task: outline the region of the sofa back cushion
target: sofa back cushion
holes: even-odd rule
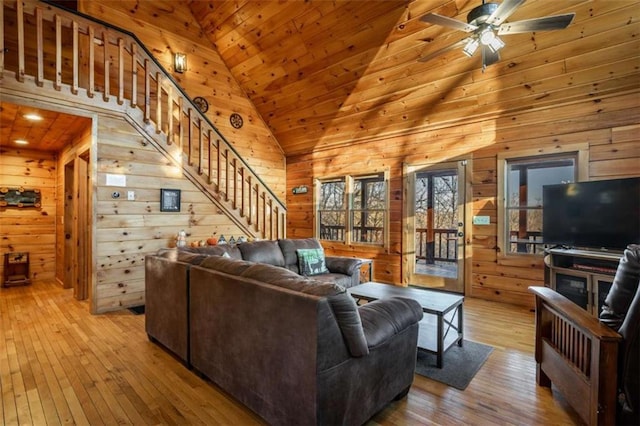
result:
[[[622,324],[640,284],[640,245],[630,245],[625,251],[619,263],[612,286],[604,302],[599,320],[617,331]]]
[[[248,268],[255,264],[251,262],[222,256],[210,256],[202,261],[199,266],[207,269],[211,269],[223,272],[232,275],[239,275]]]
[[[250,278],[257,281],[267,283],[282,288],[305,294],[327,299],[343,337],[344,342],[352,356],[359,357],[369,354],[368,348],[356,302],[346,291],[344,287],[335,284],[318,281],[311,278],[306,278],[286,269],[258,263],[245,269],[240,275],[245,278]]]
[[[242,254],[243,259],[251,262],[267,264],[275,266],[282,267],[285,265],[285,261],[277,241],[266,240],[260,241],[248,242],[237,245],[237,246]]]
[[[320,297],[330,296],[344,292],[344,288],[334,283],[323,282],[303,277],[292,271],[279,267],[275,267],[271,265],[257,263],[242,271],[241,276],[290,290]]]
[[[184,252],[196,253],[201,254],[207,255],[222,256],[226,253],[229,257],[237,259],[242,259],[242,255],[240,251],[236,245],[222,244],[218,245],[201,247],[188,247],[180,248],[179,251]]]
[[[354,298],[345,291],[341,292],[328,297],[329,303],[337,321],[347,347],[350,353],[354,357],[359,357],[367,355],[369,351],[360,315]]]
[[[317,249],[322,247],[319,241],[314,238],[309,238],[305,239],[281,239],[277,241],[284,258],[284,266],[288,269],[300,274],[297,251],[299,249]]]
[[[346,292],[345,288],[333,283],[327,283],[304,277],[284,268],[261,263],[255,263],[244,260],[239,260],[216,256],[210,256],[199,265],[203,268],[216,270],[230,275],[234,275],[265,283],[288,290],[321,298],[327,298],[333,314],[342,334],[345,343],[352,356],[358,357],[368,354],[368,350],[364,332],[355,300]]]

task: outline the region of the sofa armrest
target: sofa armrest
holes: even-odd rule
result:
[[[330,272],[335,273],[339,273],[351,276],[355,274],[359,274],[359,270],[363,262],[359,259],[346,257],[330,256],[326,256],[325,261],[326,265]]]
[[[415,300],[401,297],[392,297],[392,298],[376,300],[363,305],[358,308],[360,315],[367,345],[370,348],[380,345],[393,336],[401,332],[410,326],[419,322],[423,316],[423,312],[419,303]]]

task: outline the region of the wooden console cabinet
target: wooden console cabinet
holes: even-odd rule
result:
[[[599,316],[604,301],[611,287],[622,253],[601,252],[573,249],[548,249],[545,258],[545,269],[546,285],[563,295],[586,310],[595,317]]]
[[[29,252],[13,252],[4,254],[4,272],[3,287],[6,287],[20,285],[27,285],[31,283],[29,269]]]

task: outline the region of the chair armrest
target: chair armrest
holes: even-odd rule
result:
[[[381,344],[391,337],[401,332],[410,326],[419,322],[423,316],[423,312],[419,303],[412,299],[397,297],[391,297],[393,298],[376,300],[363,305],[358,308],[368,348],[372,348]]]
[[[603,324],[596,318],[564,296],[549,288],[545,287],[532,287],[528,288],[536,297],[536,307],[538,307],[538,298],[555,311],[557,315],[563,318],[586,334],[590,335],[599,340],[620,340],[621,336],[615,331]]]
[[[552,382],[586,424],[615,424],[616,407],[618,347],[622,338],[618,333],[600,322],[573,302],[550,288],[542,287],[528,287],[535,296],[536,311],[535,316],[535,342],[536,380],[539,386],[551,387]]]
[[[330,272],[335,273],[339,273],[344,274],[352,277],[355,273],[359,273],[359,270],[362,264],[362,260],[358,259],[346,257],[330,256],[326,256],[325,261],[327,268]]]

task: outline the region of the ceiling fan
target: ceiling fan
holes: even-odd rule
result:
[[[566,28],[574,18],[575,13],[557,15],[518,21],[509,23],[505,22],[525,0],[505,0],[501,3],[487,3],[483,0],[483,4],[471,10],[467,16],[467,23],[434,13],[430,13],[422,17],[420,21],[444,26],[469,33],[469,36],[451,45],[419,59],[420,62],[425,62],[441,54],[463,46],[463,53],[470,57],[481,47],[482,65],[484,71],[486,67],[499,61],[499,51],[506,44],[497,36],[536,31],[546,31]]]

